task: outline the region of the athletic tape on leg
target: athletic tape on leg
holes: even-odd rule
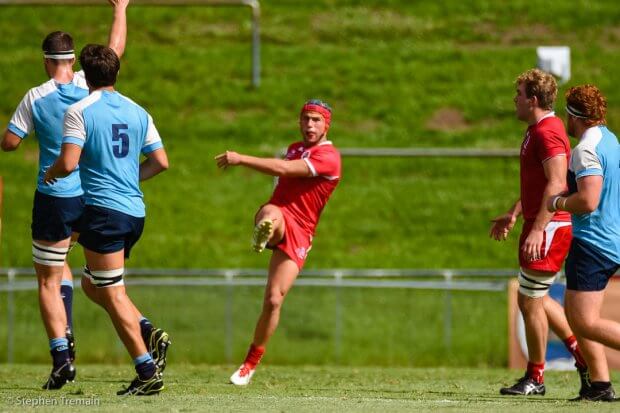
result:
[[[519,292],[524,295],[533,298],[540,298],[546,295],[556,276],[555,273],[549,276],[545,276],[533,275],[522,268],[520,271],[518,278],[519,286]]]
[[[124,285],[123,275],[124,273],[124,267],[119,269],[104,271],[92,271],[86,266],[84,269],[83,275],[89,278],[94,286],[98,288],[103,288],[113,286],[120,286]]]
[[[32,251],[33,261],[39,264],[49,266],[63,266],[68,252],[68,248],[66,247],[61,248],[44,245],[33,241],[32,246]]]

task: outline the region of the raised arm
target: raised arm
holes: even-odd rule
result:
[[[109,35],[108,46],[115,51],[118,57],[121,58],[125,51],[127,32],[126,9],[130,0],[108,0],[110,4],[114,7],[114,15],[112,24]]]
[[[162,172],[168,169],[169,165],[168,162],[167,153],[163,147],[147,154],[145,160],[140,164],[139,175],[139,180],[142,181],[149,179]]]
[[[219,168],[225,169],[229,166],[234,166],[241,165],[268,175],[274,176],[291,177],[313,177],[312,172],[305,161],[300,159],[288,161],[274,158],[262,158],[241,154],[231,151],[227,151],[216,156],[215,159]]]

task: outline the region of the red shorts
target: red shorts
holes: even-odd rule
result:
[[[543,233],[543,242],[540,253],[543,258],[535,261],[528,261],[522,252],[522,247],[533,225],[534,221],[526,221],[523,226],[519,244],[519,260],[520,266],[524,269],[549,272],[557,272],[561,270],[564,261],[569,251],[572,238],[572,229],[571,222],[565,221],[550,221]]]
[[[288,212],[281,208],[280,209],[284,217],[285,229],[284,237],[281,242],[275,246],[289,256],[297,265],[300,271],[302,269],[308,254],[312,246],[312,235],[298,225],[292,216]]]

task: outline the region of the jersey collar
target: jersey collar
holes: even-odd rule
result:
[[[556,112],[552,111],[542,117],[537,121],[537,125],[538,124],[543,120],[550,117],[554,117]]]

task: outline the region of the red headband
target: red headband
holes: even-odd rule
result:
[[[308,103],[309,104],[305,104],[302,108],[301,113],[309,111],[314,112],[316,112],[322,115],[324,119],[326,124],[326,128],[330,128],[331,118],[331,112],[326,108],[320,105],[316,104],[312,104]]]

